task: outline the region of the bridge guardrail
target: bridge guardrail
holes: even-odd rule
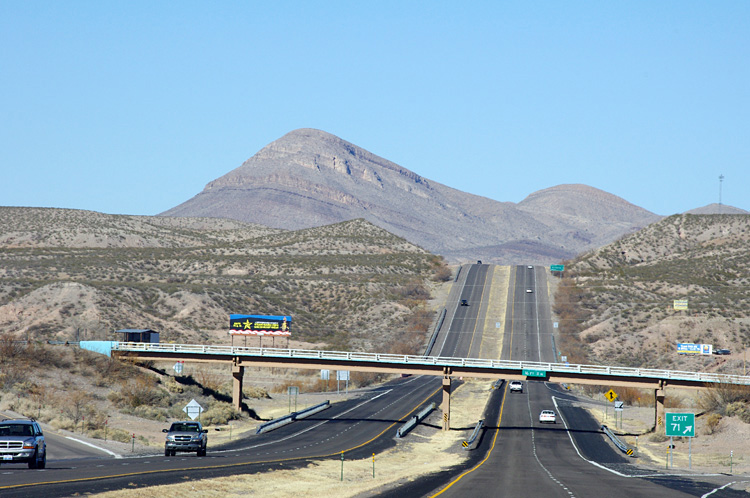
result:
[[[474,367],[478,368],[520,370],[526,369],[541,370],[551,373],[570,373],[636,377],[652,379],[682,380],[696,382],[750,385],[750,376],[745,376],[699,372],[594,365],[483,359],[475,358],[443,357],[373,353],[250,347],[219,346],[149,343],[125,343],[121,342],[113,345],[113,351],[154,352],[166,352],[258,357],[333,360],[353,360],[366,362],[417,365]]]

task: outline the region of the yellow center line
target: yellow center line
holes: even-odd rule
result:
[[[438,496],[450,488],[464,477],[481,467],[490,457],[493,451],[500,432],[500,427],[504,409],[504,405],[508,392],[508,387],[506,383],[503,395],[503,400],[500,409],[496,425],[495,435],[493,437],[491,446],[484,459],[479,462],[475,466],[461,474],[452,481],[441,490],[432,496],[433,497]],[[513,300],[511,308],[511,317],[510,322],[511,326],[509,360],[512,353],[512,348],[513,328],[515,305],[515,300]]]
[[[503,413],[505,401],[507,397],[507,384],[506,386],[497,421],[497,428],[494,435],[491,446],[484,459],[470,469],[461,474],[444,488],[437,493],[431,496],[433,497],[441,494],[450,488],[465,476],[473,472],[482,466],[490,457],[494,448],[500,432],[499,429]]]

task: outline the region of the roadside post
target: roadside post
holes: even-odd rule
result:
[[[611,389],[604,394],[605,398],[611,402],[613,402],[617,399],[618,395]],[[608,406],[609,405],[605,405],[605,422],[607,418]],[[617,427],[617,412],[614,413],[615,417],[615,427]]]
[[[638,436],[635,436],[635,453],[636,459],[638,456]]]
[[[615,406],[615,414],[616,428],[617,426],[617,414],[619,411],[620,417],[620,423],[619,428],[622,429],[623,421],[624,402],[622,401],[616,401],[614,402]]]
[[[341,481],[343,481],[344,465],[344,453],[342,450],[341,455]]]
[[[292,413],[291,406],[291,399],[293,395],[294,397],[294,403],[295,411],[294,409],[295,413],[297,409],[297,398],[299,390],[298,386],[288,386],[288,391],[289,409],[289,413]]]
[[[695,437],[695,415],[691,413],[665,413],[665,435],[670,438],[670,455],[669,468],[672,468],[673,458],[672,456],[674,447],[673,442],[673,437],[689,437],[689,468],[691,468],[691,462],[692,458],[691,449],[691,442],[693,437]]]
[[[327,392],[329,378],[330,376],[330,370],[326,369],[321,369],[321,380],[324,381],[324,391]]]
[[[375,453],[372,453],[372,475],[374,479],[375,477]]]

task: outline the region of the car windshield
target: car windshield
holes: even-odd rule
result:
[[[6,424],[4,425],[0,425],[0,436],[32,436],[33,434],[31,425],[25,424]]]
[[[200,432],[199,426],[196,424],[186,424],[176,423],[171,426],[170,432]]]

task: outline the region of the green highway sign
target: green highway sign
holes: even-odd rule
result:
[[[550,267],[550,271],[564,271],[564,265],[551,265]]]
[[[545,370],[525,369],[522,370],[522,375],[526,376],[527,377],[546,377],[547,373]]]
[[[666,423],[666,436],[673,437],[695,437],[695,415],[691,413],[665,413]]]

